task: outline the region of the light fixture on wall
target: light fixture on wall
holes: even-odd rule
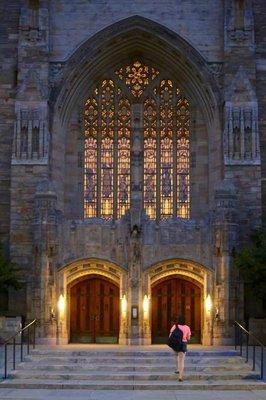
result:
[[[149,299],[147,295],[144,295],[143,304],[143,308],[144,316],[148,317],[147,316],[149,311]]]
[[[65,299],[62,293],[59,297],[57,304],[59,315],[60,319],[63,319],[63,317],[65,309]]]
[[[205,300],[205,308],[206,312],[210,313],[212,309],[212,300],[210,294],[208,294]]]
[[[121,299],[121,308],[122,314],[126,314],[127,310],[127,302],[126,295],[124,294]]]

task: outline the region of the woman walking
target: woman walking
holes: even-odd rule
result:
[[[183,316],[179,316],[176,323],[173,325],[170,331],[169,338],[173,332],[177,329],[178,329],[183,332],[182,333],[181,335],[182,339],[181,343],[178,345],[178,349],[174,352],[176,352],[176,360],[177,370],[174,372],[179,373],[179,381],[182,382],[183,380],[184,365],[186,352],[187,352],[187,343],[190,339],[191,335],[191,332],[190,327],[185,324],[185,320]]]

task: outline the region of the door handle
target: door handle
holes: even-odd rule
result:
[[[97,321],[100,319],[98,314],[97,316],[96,314],[95,319]]]

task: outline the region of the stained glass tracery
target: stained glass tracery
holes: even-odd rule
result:
[[[152,219],[159,218],[163,219],[175,216],[183,218],[189,218],[190,195],[189,190],[189,104],[187,100],[181,96],[179,88],[170,80],[162,79],[156,87],[154,87],[153,92],[144,102],[144,207],[147,213]]]
[[[124,66],[115,71],[112,79],[105,79],[94,88],[91,95],[86,102],[84,115],[85,119],[84,128],[85,146],[84,197],[84,218],[90,217],[115,218],[121,218],[130,207],[131,167],[130,155],[134,133],[132,103],[138,101],[143,109],[143,204],[147,214],[152,219],[178,217],[189,218],[190,195],[189,186],[189,103],[181,94],[179,89],[172,80],[161,78],[158,70],[139,61],[135,61],[129,65]]]
[[[92,217],[101,217],[106,219],[119,218],[124,214],[129,207],[130,203],[130,148],[131,126],[131,114],[130,103],[128,99],[122,96],[122,91],[112,79],[105,79],[93,90],[93,96],[88,99],[85,105],[85,162],[84,185],[84,214],[85,218]]]
[[[154,68],[144,64],[137,60],[130,65],[123,67],[116,71],[116,73],[120,80],[125,82],[125,83],[130,89],[132,93],[135,97],[140,97],[143,93],[145,89],[153,79],[154,80],[158,74],[159,76],[159,71]]]

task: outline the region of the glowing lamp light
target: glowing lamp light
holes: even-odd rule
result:
[[[143,301],[143,310],[144,314],[147,314],[149,310],[149,299],[147,295],[145,295]]]
[[[60,316],[62,316],[65,310],[65,300],[63,295],[61,294],[59,297],[58,304],[57,302],[58,309]]]
[[[121,299],[121,309],[122,313],[123,313],[125,314],[127,310],[127,302],[125,294],[124,294],[122,298]]]
[[[209,312],[211,311],[212,307],[212,302],[210,294],[208,294],[205,300],[205,306],[206,312],[210,313]]]

